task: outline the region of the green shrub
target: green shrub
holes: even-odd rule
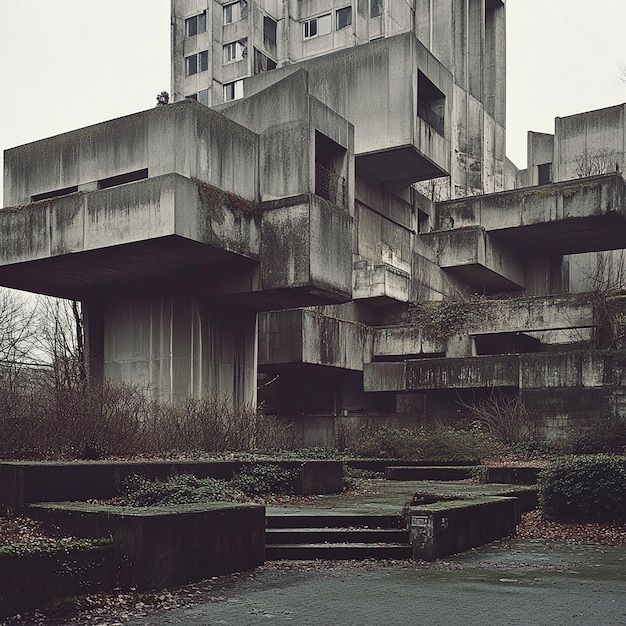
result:
[[[226,480],[210,478],[200,479],[188,474],[182,474],[171,477],[165,481],[147,479],[142,476],[134,475],[127,478],[122,485],[123,495],[117,500],[121,504],[138,507],[157,506],[166,506],[196,503],[222,501],[245,501],[247,498],[245,494],[237,489]]]
[[[297,473],[297,469],[286,469],[274,464],[251,464],[246,466],[238,473],[234,475],[229,484],[235,489],[240,491],[250,496],[269,494],[291,494],[294,490],[294,483]]]
[[[539,501],[544,517],[576,521],[604,521],[620,519],[626,519],[626,457],[610,455],[564,457],[557,459],[539,473]]]

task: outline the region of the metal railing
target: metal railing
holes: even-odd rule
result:
[[[323,198],[340,207],[345,207],[346,203],[346,190],[345,179],[337,174],[333,171],[318,163],[315,163],[315,194]]]
[[[444,135],[445,129],[445,125],[444,118],[431,109],[427,103],[423,102],[418,102],[418,116],[423,120],[437,132],[442,135]]]

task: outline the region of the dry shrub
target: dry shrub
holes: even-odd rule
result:
[[[536,422],[529,413],[522,398],[518,393],[508,394],[499,389],[493,389],[489,395],[475,402],[470,402],[458,399],[459,404],[468,411],[471,419],[477,422],[492,436],[498,441],[506,445],[513,445],[533,441],[536,437]]]
[[[250,407],[234,411],[228,398],[188,399],[177,405],[157,405],[147,397],[144,389],[131,385],[107,382],[77,387],[59,387],[43,384],[31,388],[17,389],[0,383],[0,459],[94,459],[108,457],[129,457],[148,454],[167,455],[175,453],[241,451],[270,451],[281,448],[289,438],[290,427]]]

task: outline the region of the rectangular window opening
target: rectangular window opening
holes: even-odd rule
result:
[[[233,82],[224,84],[223,88],[224,90],[224,101],[230,101],[239,99],[243,97],[243,80],[238,80]]]
[[[445,131],[445,96],[420,70],[418,73],[418,116],[439,134],[444,135]]]
[[[78,186],[71,186],[64,188],[60,189],[33,195],[31,197],[31,201],[34,202],[63,196],[78,192]]]
[[[383,11],[383,4],[384,0],[370,0],[370,17],[373,18],[382,15]]]
[[[225,25],[245,19],[248,17],[248,5],[247,0],[240,0],[237,2],[230,3],[223,6],[223,24]]]
[[[552,182],[552,163],[539,164],[537,167],[538,171],[538,185],[548,184]]]
[[[276,69],[277,63],[272,59],[256,48],[254,48],[254,74],[258,74]]]
[[[238,41],[228,43],[223,46],[223,55],[224,63],[228,63],[241,60],[247,56],[247,37]]]
[[[98,189],[105,189],[149,178],[148,177],[148,168],[125,173],[102,179],[98,181]]]
[[[206,32],[207,20],[206,10],[201,13],[192,17],[185,19],[185,36],[190,37],[194,36],[198,34]]]
[[[340,30],[352,24],[352,7],[348,6],[340,9],[336,11],[336,30]]]
[[[327,200],[336,206],[346,208],[346,181],[343,175],[346,167],[346,150],[341,146],[322,133],[316,130],[315,135],[315,194]]]
[[[312,18],[303,22],[303,35],[304,39],[308,39],[319,36],[329,34],[332,30],[332,22],[331,13],[314,18]]]
[[[277,31],[277,22],[268,16],[264,16],[263,21],[263,41],[265,49],[271,54],[276,55]]]

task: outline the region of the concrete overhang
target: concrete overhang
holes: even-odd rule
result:
[[[438,231],[420,235],[435,251],[438,263],[440,267],[468,284],[477,291],[483,293],[499,293],[523,290],[525,286],[524,264],[520,256],[501,243],[495,240],[482,228],[473,227],[459,229]]]
[[[177,174],[170,174],[104,190],[77,193],[0,211],[0,234],[3,244],[0,254],[0,285],[64,298],[81,299],[100,290],[125,284],[184,280],[189,272],[200,267],[217,269],[257,263],[260,249],[260,216],[252,204],[204,183],[187,179]]]
[[[379,302],[383,304],[388,304],[392,302],[408,302],[410,290],[410,277],[408,273],[383,263],[375,263],[365,260],[354,261],[352,274],[353,286],[353,300],[366,300],[370,303]]]
[[[404,185],[420,180],[449,175],[451,166],[451,126],[454,85],[451,73],[413,34],[408,32],[353,47],[349,51],[341,50],[315,58],[299,61],[297,65],[285,67],[244,79],[244,99],[255,95],[298,71],[305,70],[308,77],[308,90],[311,95],[354,126],[354,150],[357,168],[383,182]],[[418,76],[420,72],[442,95],[439,106],[442,127],[440,132],[418,115]]]
[[[614,173],[587,178],[439,203],[437,207],[439,224],[453,224],[455,228],[471,226],[481,226],[488,231],[489,235],[512,248],[526,251],[534,250],[558,254],[569,254],[626,248],[626,224],[625,183],[621,175]]]
[[[593,388],[605,386],[611,380],[615,351],[580,351],[478,356],[459,358],[444,358],[409,360],[398,363],[369,363],[364,366],[364,389],[371,392],[390,391],[421,391],[447,389],[462,389],[504,387],[527,389],[578,388]]]
[[[371,358],[372,342],[372,333],[370,328],[361,324],[341,320],[303,309],[267,312],[259,316],[258,361],[260,368],[269,368],[286,364],[304,364],[360,371]]]

